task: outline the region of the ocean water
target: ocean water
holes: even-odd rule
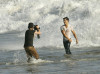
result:
[[[53,0],[47,1],[49,0],[0,0],[0,74],[50,74],[100,74],[100,26],[100,22],[99,24],[100,18],[100,0]],[[25,52],[23,47],[24,41],[24,36],[29,22],[33,22],[35,24],[39,25],[41,29],[40,29],[42,33],[40,39],[34,38],[34,45],[37,50],[40,56],[40,59],[38,60],[33,59],[33,63],[27,63],[27,60]],[[60,28],[63,24],[63,20],[62,20],[64,16],[68,16],[70,20],[69,24],[73,26],[76,33],[79,41],[78,45],[75,44],[75,40],[73,36],[71,35],[72,36],[72,40],[71,47],[72,55],[65,55],[65,51],[63,46],[62,37],[63,39],[61,32],[60,33]]]
[[[25,53],[25,51],[23,49],[19,50],[7,50],[3,51],[5,50],[0,50],[0,74],[100,74],[100,47],[92,47],[76,48],[71,48],[72,54],[73,55],[65,55],[64,50],[65,49],[54,47],[44,47],[40,48],[36,48],[38,53],[39,53],[40,57],[40,59],[38,60],[32,59],[34,60],[30,63],[27,63],[27,59]]]

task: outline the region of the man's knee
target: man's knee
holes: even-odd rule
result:
[[[39,55],[36,55],[36,59],[39,59]]]
[[[37,59],[39,59],[39,56],[35,48],[33,46],[31,49],[33,56]]]

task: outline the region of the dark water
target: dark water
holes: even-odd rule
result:
[[[100,74],[100,47],[92,47],[76,48],[71,48],[72,54],[73,55],[64,55],[65,52],[63,48],[51,47],[44,47],[40,48],[37,48],[37,50],[40,56],[40,59],[45,60],[52,61],[50,62],[42,62],[34,63],[34,62],[29,64],[25,61],[27,60],[25,53],[23,49],[19,50],[0,50],[0,74]]]

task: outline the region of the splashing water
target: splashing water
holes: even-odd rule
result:
[[[100,31],[99,27],[100,27],[99,21],[100,17],[99,12],[100,14],[100,1],[98,0],[69,0],[49,0],[51,1],[43,0],[39,0],[35,1],[31,0],[0,0],[0,33],[3,34],[8,33],[12,33],[14,30],[14,33],[17,33],[17,37],[22,37],[24,40],[24,35],[26,28],[27,30],[27,25],[30,21],[33,22],[35,23],[33,24],[38,24],[41,28],[42,35],[40,40],[35,40],[34,42],[36,47],[52,46],[56,46],[58,47],[62,46],[62,36],[60,30],[60,26],[63,25],[63,21],[62,18],[66,16],[68,16],[70,19],[70,23],[73,27],[74,25],[74,30],[75,30],[79,40],[79,46],[91,46],[89,45],[95,46],[99,46],[100,44]],[[72,38],[73,40],[72,46],[75,46],[74,38]]]

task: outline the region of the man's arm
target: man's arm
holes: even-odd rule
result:
[[[36,26],[36,28],[39,30],[34,32],[36,33],[34,34],[41,34],[39,27],[40,26]]]
[[[40,33],[40,27],[37,25],[36,27],[38,32],[39,31]]]
[[[72,30],[72,32],[76,40],[76,44],[78,44],[78,40],[76,34],[74,30]]]
[[[73,41],[66,35],[64,30],[61,31],[64,36],[71,42]]]
[[[35,34],[41,34],[41,32],[39,32],[35,31]]]

